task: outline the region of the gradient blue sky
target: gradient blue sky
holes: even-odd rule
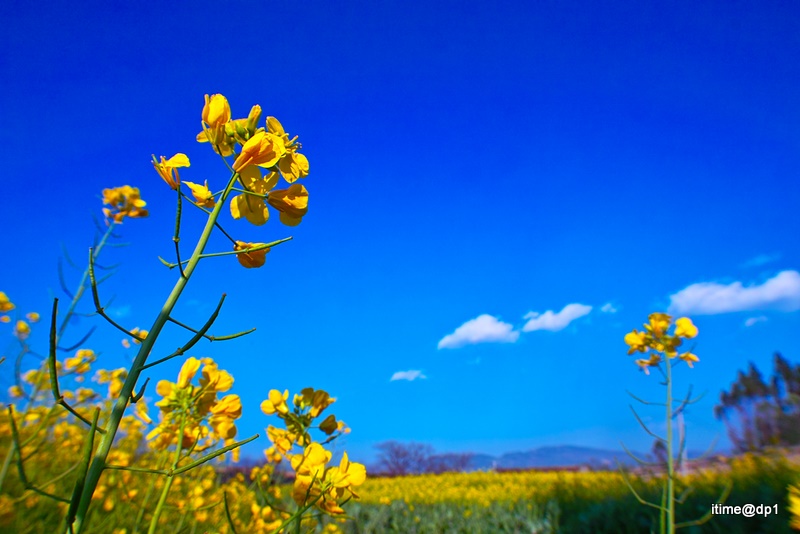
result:
[[[663,395],[656,378],[636,371],[622,338],[651,312],[666,310],[691,316],[699,328],[696,369],[678,368],[678,392],[690,384],[708,395],[688,412],[689,448],[701,449],[725,429],[711,414],[719,393],[751,359],[768,372],[774,350],[800,360],[800,217],[800,63],[800,7],[790,2],[616,3],[562,2],[238,2],[123,3],[4,4],[0,53],[3,185],[1,286],[23,311],[47,311],[51,292],[58,292],[56,264],[62,243],[81,262],[87,253],[102,188],[129,184],[140,188],[152,216],[124,223],[122,232],[130,247],[108,251],[103,261],[123,265],[102,293],[116,296],[112,312],[128,326],[149,327],[176,278],[156,260],[173,254],[174,195],[151,168],[150,156],[186,152],[193,164],[181,177],[219,187],[227,173],[209,146],[195,143],[204,93],[224,93],[238,118],[257,103],[299,137],[310,162],[310,212],[296,229],[282,226],[275,217],[260,229],[228,218],[225,226],[245,241],[266,241],[292,235],[295,240],[270,252],[265,268],[244,271],[232,257],[203,262],[178,308],[178,319],[201,325],[223,291],[229,295],[213,333],[224,334],[256,326],[256,334],[225,344],[200,343],[192,355],[213,357],[234,375],[246,410],[239,437],[261,432],[271,421],[257,409],[270,388],[323,387],[339,399],[333,411],[353,427],[345,445],[356,458],[369,459],[374,444],[389,439],[429,442],[439,450],[497,453],[549,444],[649,448],[650,440],[632,419],[626,389],[655,401]],[[115,368],[130,360],[115,330],[104,324],[88,345],[102,353],[102,367]],[[185,338],[178,329],[168,330],[155,353],[169,353]],[[186,252],[202,221],[188,209],[183,234]],[[179,361],[154,369],[153,378],[175,378]],[[94,321],[83,318],[71,333],[76,339]],[[246,451],[256,456],[267,444],[264,437]],[[642,410],[658,429],[661,413]],[[41,328],[33,343],[44,350],[46,335]],[[11,385],[7,365],[0,385]]]

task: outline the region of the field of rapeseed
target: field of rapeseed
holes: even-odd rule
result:
[[[360,490],[361,501],[350,509],[355,521],[344,525],[346,532],[570,532],[658,532],[658,511],[640,505],[620,472],[527,472],[508,473],[483,472],[462,474],[423,475],[398,478],[370,478]],[[716,503],[721,492],[730,484],[732,488],[725,502],[731,505],[744,505],[750,503],[778,503],[778,513],[763,517],[746,518],[734,515],[716,515],[703,525],[687,525],[683,532],[762,532],[791,532],[786,487],[800,475],[800,463],[788,461],[781,452],[765,455],[748,455],[723,460],[711,467],[696,470],[693,474],[675,479],[679,494],[691,488],[681,499],[677,512],[677,524],[697,518],[708,512],[712,503]],[[628,479],[640,495],[654,500],[662,496],[661,478],[658,474],[628,474]]]

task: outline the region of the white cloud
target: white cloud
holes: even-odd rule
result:
[[[468,344],[486,343],[491,342],[514,343],[519,337],[519,332],[513,330],[513,325],[501,321],[493,316],[486,314],[482,314],[476,318],[468,321],[459,327],[451,334],[447,335],[439,341],[438,348],[458,348]]]
[[[782,257],[780,254],[761,254],[748,260],[741,265],[742,268],[754,267],[758,267],[778,260]]]
[[[759,316],[757,317],[751,317],[747,319],[744,323],[746,327],[751,327],[760,322],[764,322],[768,320],[766,316]]]
[[[389,381],[405,380],[409,381],[413,381],[417,379],[426,379],[427,377],[419,370],[410,370],[406,371],[399,371],[394,373]]]
[[[539,330],[558,331],[563,329],[575,320],[590,313],[593,307],[577,303],[567,304],[560,312],[554,313],[551,309],[541,314],[534,312],[529,312],[523,317],[529,321],[523,326],[522,331],[527,332]]]
[[[800,309],[800,272],[789,270],[781,272],[772,278],[759,285],[752,285],[745,287],[738,281],[727,285],[711,282],[693,284],[670,296],[671,302],[669,309],[671,313],[707,315],[758,309],[773,309],[785,311],[794,311]]]
[[[606,313],[611,313],[611,314],[615,313],[619,310],[616,308],[609,302],[609,303],[604,304],[600,309],[601,312]]]

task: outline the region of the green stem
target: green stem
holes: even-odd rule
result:
[[[13,442],[9,444],[9,448],[0,471],[0,488],[2,488],[2,485],[7,475],[12,458],[16,448],[15,444]]]
[[[148,534],[154,534],[156,530],[161,514],[166,503],[171,486],[175,477],[169,476],[166,481],[150,523]],[[172,464],[172,471],[176,469],[180,460],[186,420],[186,413],[188,406],[184,402],[180,426],[180,430],[176,438],[176,449]]]
[[[117,398],[106,426],[107,432],[101,439],[95,456],[89,469],[77,513],[75,525],[75,534],[80,534],[84,526],[91,500],[103,471],[117,431],[142,369],[154,345],[198,263],[208,242],[215,224],[237,175],[233,174],[229,180],[228,186],[209,217],[189,262],[184,270],[184,276],[179,276],[171,292],[149,331],[148,335],[142,342],[122,388]]]
[[[157,477],[152,477],[143,501],[138,511],[132,534],[138,534],[139,530],[139,526],[144,516],[149,501],[155,487]],[[156,464],[159,470],[163,470],[166,465],[168,460],[167,451],[165,450],[159,457]]]
[[[667,474],[667,501],[666,505],[667,511],[667,534],[674,534],[675,530],[675,510],[674,487],[674,470],[673,447],[672,408],[672,385],[671,374],[672,365],[667,354],[666,359],[666,418]]]

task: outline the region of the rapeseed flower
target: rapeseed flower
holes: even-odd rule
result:
[[[136,218],[148,217],[148,211],[143,207],[147,204],[141,198],[139,189],[126,185],[121,187],[106,189],[103,190],[103,204],[110,207],[102,209],[107,221],[112,220],[120,225],[125,217]]]
[[[299,184],[293,184],[287,189],[270,191],[268,195],[268,203],[280,212],[280,219],[282,223],[288,226],[296,226],[302,221],[302,217],[308,212],[308,192],[304,186]]]
[[[266,255],[271,248],[267,247],[259,250],[255,250],[247,252],[242,252],[236,255],[240,264],[246,268],[257,268],[265,265]],[[240,241],[236,241],[234,248],[235,251],[244,251],[254,247],[264,245],[264,243],[248,243]]]
[[[155,155],[152,155],[153,163],[155,169],[162,178],[173,190],[177,190],[181,182],[177,168],[190,167],[190,162],[187,156],[182,153],[178,153],[166,160],[165,157],[161,156],[160,162],[156,160]]]
[[[245,218],[252,224],[259,226],[265,224],[270,216],[264,200],[268,193],[278,184],[278,172],[272,172],[262,178],[260,168],[252,164],[240,172],[240,181],[246,190],[255,194],[243,193],[232,198],[230,204],[231,215],[235,219]]]
[[[0,291],[0,312],[6,313],[15,309],[15,306],[4,292]]]
[[[207,181],[202,185],[187,181],[183,182],[189,187],[195,199],[195,204],[201,207],[212,209],[216,203],[213,193],[209,190]]]
[[[241,152],[236,159],[233,165],[234,172],[240,172],[249,165],[255,165],[268,168],[274,166],[286,152],[285,146],[280,137],[260,130],[244,144]]]
[[[689,318],[683,317],[676,320],[676,327],[674,332],[675,336],[683,337],[689,339],[696,337],[698,334],[698,329],[692,322]]]

